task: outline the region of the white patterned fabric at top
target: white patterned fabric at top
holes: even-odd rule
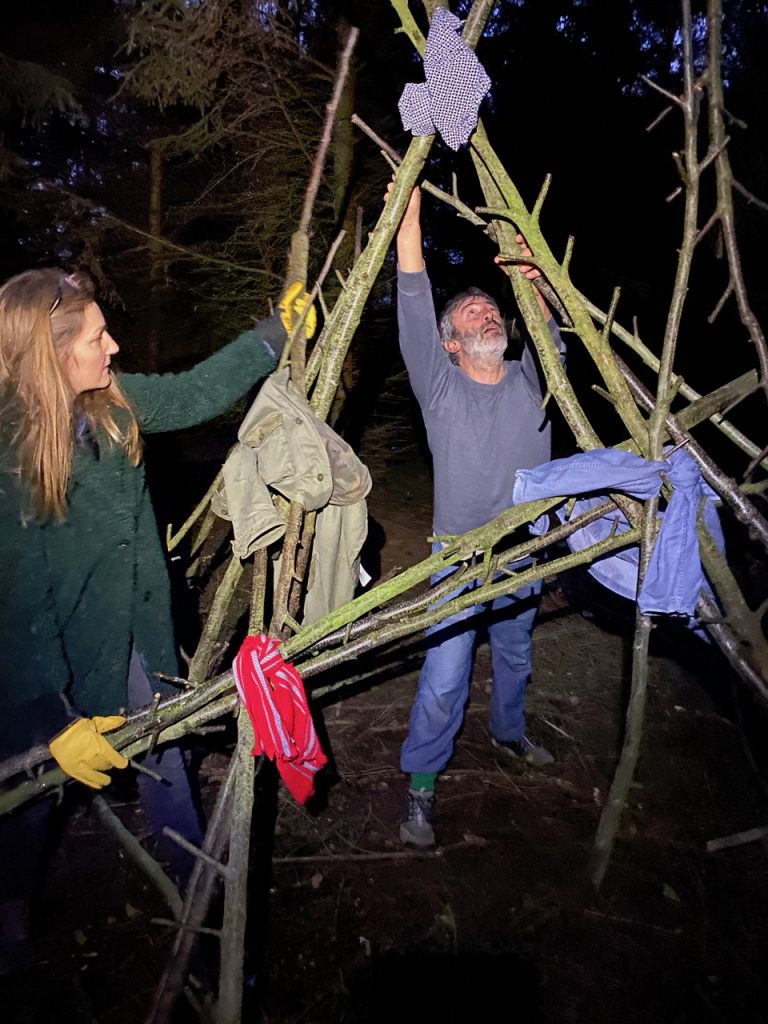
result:
[[[446,8],[438,7],[432,19],[424,54],[425,84],[406,84],[398,105],[404,128],[416,135],[429,135],[438,131],[448,146],[455,150],[467,143],[477,124],[479,106],[491,86],[491,81],[476,56],[459,35],[462,22]]]

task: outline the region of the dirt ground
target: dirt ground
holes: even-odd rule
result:
[[[359,664],[355,690],[324,701],[322,715],[333,767],[313,808],[297,807],[267,772],[262,777],[254,856],[249,973],[251,998],[244,1019],[279,1024],[366,1024],[496,1019],[557,1024],[719,1024],[768,1020],[765,950],[768,946],[768,848],[765,839],[707,854],[706,841],[768,824],[768,802],[759,777],[750,767],[725,668],[717,653],[682,632],[658,630],[642,759],[608,875],[598,896],[586,877],[589,851],[616,761],[626,688],[631,621],[628,613],[577,579],[549,580],[535,637],[535,682],[529,693],[530,728],[557,756],[555,765],[539,772],[501,759],[490,746],[486,725],[491,666],[485,645],[478,651],[472,695],[453,761],[439,782],[436,822],[440,848],[427,854],[404,852],[397,841],[406,785],[397,763],[422,654],[418,640],[382,655],[375,666]],[[75,811],[51,864],[36,915],[40,962],[32,972],[0,982],[1,1019],[9,1024],[80,1022],[135,1024],[144,1019],[171,940],[169,928],[151,920],[169,916],[158,897],[82,803]],[[425,557],[431,481],[416,456],[378,469],[370,509],[382,575]],[[224,749],[205,755],[200,770],[209,806],[226,759]],[[142,832],[132,792],[113,788],[118,812]],[[765,739],[764,722],[748,729],[753,750]],[[197,963],[203,973],[213,962],[204,948]]]

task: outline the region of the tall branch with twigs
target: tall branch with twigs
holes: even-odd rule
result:
[[[684,199],[683,236],[653,397],[611,350],[612,336],[623,336],[615,318],[618,295],[607,313],[599,313],[575,288],[570,279],[571,241],[560,261],[552,254],[539,225],[549,180],[530,210],[497,156],[481,123],[470,147],[487,206],[469,211],[456,195],[441,197],[494,239],[502,252],[514,261],[517,231],[523,233],[569,322],[569,329],[585,346],[602,375],[608,396],[631,438],[624,444],[649,458],[660,459],[666,439],[689,444],[710,483],[730,502],[738,517],[764,544],[768,538],[768,523],[691,439],[690,431],[704,416],[722,417],[723,406],[753,388],[758,375],[748,375],[705,397],[689,390],[690,408],[671,412],[681,381],[674,371],[674,357],[696,246],[703,235],[698,226],[700,175],[714,166],[718,182],[717,218],[726,237],[731,289],[758,354],[761,387],[766,385],[765,342],[751,312],[741,276],[730,194],[733,187],[722,121],[722,93],[713,87],[712,76],[719,76],[719,0],[709,0],[710,64],[706,78],[694,80],[690,0],[682,0],[684,59],[683,95],[673,99],[683,116],[684,148],[678,159]],[[310,625],[298,625],[301,584],[306,569],[315,521],[297,505],[285,507],[289,527],[283,549],[283,567],[274,598],[271,633],[283,636],[282,650],[306,679],[421,630],[469,606],[514,591],[531,582],[641,542],[641,573],[645,569],[655,540],[657,501],[643,507],[616,497],[633,522],[630,531],[542,565],[541,553],[605,511],[605,507],[572,519],[556,530],[501,551],[504,538],[562,501],[554,498],[511,509],[486,526],[451,541],[443,550]],[[227,910],[220,936],[223,965],[216,1011],[217,1024],[234,1024],[241,1012],[244,917],[254,770],[249,726],[240,716],[237,745],[179,921],[177,939],[149,1019],[155,1024],[169,1020],[196,934],[201,931],[217,875],[223,877]],[[292,354],[316,415],[327,417],[339,384],[342,364],[417,178],[422,172],[434,138],[414,139],[399,166],[390,199],[329,310],[319,280],[312,293],[328,315],[305,367],[303,347]],[[200,730],[237,706],[231,672],[209,678],[229,600],[244,569],[239,559],[233,559],[217,592],[205,630],[190,667],[190,691],[135,714],[110,739],[128,757],[152,746]],[[710,624],[713,636],[753,691],[768,705],[768,650],[758,614],[748,609],[734,577],[707,535],[701,534],[702,556],[725,612],[725,620]],[[598,887],[605,875],[641,747],[651,619],[638,613],[633,648],[632,687],[622,754],[595,840],[590,871]],[[582,449],[602,446],[559,362],[530,283],[513,271],[509,277],[542,363],[550,391]],[[49,756],[46,748],[37,748],[0,766],[0,780],[25,772],[30,777],[0,795],[0,814],[64,783],[62,772],[41,770]],[[311,215],[331,135],[332,99],[299,222],[297,247],[286,278],[306,281]],[[268,582],[268,560],[264,551],[255,557],[248,630],[263,630]],[[448,565],[478,587],[435,608],[435,597],[454,589],[456,576],[436,591],[423,592],[423,582]],[[475,0],[465,26],[465,39],[474,46],[493,7],[493,0]],[[700,160],[697,148],[698,111],[706,88],[710,103],[710,148]],[[225,5],[210,4],[197,27],[201,34],[227,30]],[[390,0],[406,33],[420,50],[425,43],[405,0]],[[351,35],[343,54],[334,97],[338,96],[354,42]],[[648,361],[654,359],[634,332],[624,339]],[[531,555],[534,563],[518,573],[507,569],[509,561]],[[170,21],[171,48],[182,45],[175,16]],[[205,82],[197,84],[211,112],[216,103]],[[345,680],[313,691],[316,696],[350,684]],[[321,277],[330,270],[336,250],[332,246]],[[234,127],[247,140],[244,120]]]

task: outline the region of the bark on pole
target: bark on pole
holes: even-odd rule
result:
[[[175,1003],[183,988],[198,929],[203,926],[216,888],[216,872],[204,861],[199,859],[193,868],[179,922],[183,927],[179,928],[173,948],[155,992],[145,1024],[165,1024],[172,1019]],[[236,762],[233,758],[219,791],[203,844],[203,849],[213,860],[219,860],[223,855],[229,840],[229,825],[235,780]]]
[[[559,498],[534,501],[509,509],[484,526],[452,540],[445,549],[366,592],[318,620],[307,625],[282,645],[283,657],[294,662],[306,679],[323,669],[322,659],[312,655],[332,635],[339,632],[338,643],[343,657],[360,651],[346,641],[351,627],[404,594],[425,584],[438,570],[471,563],[475,552],[486,551],[488,561],[482,560],[471,570],[473,579],[486,579],[509,561],[535,554],[585,523],[580,517],[570,520],[565,531],[534,538],[505,551],[502,561],[491,553],[498,543],[528,522],[532,522],[563,500]],[[129,716],[125,726],[109,734],[111,744],[129,758],[146,750],[155,733],[159,743],[171,742],[222,716],[237,706],[231,672],[225,672],[181,694],[162,701],[156,709],[143,709]],[[556,572],[591,563],[594,558],[637,542],[638,533],[633,530],[576,553],[533,566],[495,583],[487,583],[473,592],[477,599],[490,600]],[[68,779],[60,769],[53,769],[20,783],[0,795],[0,814],[6,813],[37,796],[52,792]],[[473,595],[464,595],[416,620],[405,607],[392,640],[419,631],[464,608]],[[0,764],[0,781],[25,773],[29,775],[51,758],[47,747],[39,746]],[[378,645],[369,643],[366,650]]]
[[[248,883],[251,827],[254,796],[255,762],[253,754],[254,736],[249,716],[242,710],[238,717],[238,739],[232,762],[235,777],[227,863],[230,873],[224,884],[225,897],[220,943],[220,963],[218,997],[214,1014],[215,1024],[239,1024],[241,1017],[244,981],[245,938],[248,906]]]
[[[722,0],[707,0],[708,62],[708,121],[710,145],[716,154],[715,160],[717,203],[715,215],[721,227],[729,274],[723,295],[711,318],[717,315],[723,303],[732,293],[735,297],[740,318],[754,347],[759,368],[760,383],[768,400],[768,343],[750,303],[742,268],[736,229],[733,195],[734,180],[727,147],[728,141],[725,130],[725,110],[722,73]]]
[[[648,429],[648,458],[657,460],[663,456],[664,430],[674,392],[671,384],[674,359],[684,304],[687,295],[696,236],[699,201],[700,166],[697,143],[698,102],[694,89],[692,24],[689,0],[682,0],[684,60],[683,64],[684,88],[680,104],[684,122],[684,191],[683,240],[680,246],[674,287],[666,324],[654,407],[651,411]],[[651,616],[641,613],[638,607],[633,645],[631,685],[622,750],[605,806],[602,811],[590,858],[589,871],[593,886],[599,890],[606,874],[640,755],[648,684],[648,648],[652,626]],[[638,585],[639,590],[649,564],[657,534],[658,497],[646,502],[643,512]]]
[[[321,139],[314,159],[298,228],[293,236],[285,281],[285,287],[298,280],[306,285],[308,277],[309,233],[315,203],[331,143],[338,109],[349,73],[351,59],[359,34],[359,29],[349,26],[339,60],[333,94],[328,104]],[[271,634],[276,636],[285,635],[291,589],[297,578],[296,555],[303,527],[304,509],[298,502],[292,501],[288,509],[286,531],[283,542],[280,574],[276,584]],[[306,392],[306,340],[303,324],[299,321],[287,345],[292,383],[302,395]]]
[[[615,408],[640,451],[648,458],[660,458],[670,406],[678,385],[673,374],[674,355],[696,242],[700,176],[709,161],[697,159],[696,134],[698,107],[693,73],[690,4],[683,3],[685,60],[683,96],[679,103],[684,115],[685,146],[683,172],[685,189],[684,240],[680,253],[659,368],[658,390],[649,425],[645,422],[610,347],[614,310],[603,318],[603,331],[595,331],[591,310],[569,280],[570,246],[561,264],[555,260],[539,230],[539,216],[546,196],[547,182],[530,212],[495,154],[481,123],[471,142],[473,159],[488,205],[481,213],[491,216],[489,232],[503,251],[515,253],[517,230],[524,235],[574,329],[596,363]],[[599,886],[607,866],[620,815],[639,755],[647,680],[647,651],[651,625],[649,617],[638,615],[633,653],[632,692],[629,705],[624,749],[595,845],[591,872],[594,883]],[[529,285],[512,270],[511,278],[516,298],[538,352],[549,387],[582,448],[599,447],[599,441],[564,374]],[[767,645],[734,580],[713,544],[702,538],[702,560],[726,607],[731,625],[752,654],[744,678],[754,684],[755,667],[766,663]],[[655,540],[657,501],[647,503],[643,513],[641,580]],[[413,43],[420,49],[420,40],[413,34]],[[727,655],[732,643],[723,647]]]
[[[235,1024],[240,1018],[242,1003],[244,944],[246,918],[249,840],[253,801],[253,760],[250,753],[253,743],[252,729],[240,714],[238,729],[238,743],[233,760],[238,764],[231,823],[229,864],[234,874],[225,881],[225,913],[221,939],[221,965],[219,993],[215,1014],[216,1024]],[[371,288],[400,219],[381,233],[380,244],[372,249],[367,275],[357,274],[354,284],[356,302],[350,304],[350,314],[357,314],[353,325],[348,314],[343,321],[346,327],[325,349],[319,385],[314,394],[323,400],[313,402],[317,414],[326,419],[341,376],[343,360]],[[309,223],[331,137],[333,124],[358,32],[350,29],[341,59],[334,95],[328,107],[326,123],[307,191],[299,228],[293,235],[285,285],[295,281],[306,282],[309,251]],[[271,633],[284,634],[292,586],[297,580],[296,553],[302,531],[304,509],[294,501],[289,509],[280,576],[277,583]],[[217,615],[202,647],[198,649],[190,669],[204,677],[210,663],[214,639],[220,630],[220,623],[242,570],[239,560],[233,558],[215,600]],[[293,381],[303,390],[306,384],[303,335],[292,372]],[[490,0],[476,0],[475,7],[491,7]],[[420,167],[414,158],[414,181]],[[351,294],[349,281],[343,295]],[[429,147],[422,144],[425,156]]]
[[[472,142],[472,155],[488,204],[482,211],[488,218],[489,231],[505,252],[514,252],[516,231],[524,234],[574,328],[600,370],[611,400],[640,453],[658,458],[665,437],[678,428],[669,408],[679,383],[673,371],[675,346],[695,247],[701,236],[696,227],[699,175],[712,160],[718,167],[718,216],[726,223],[731,215],[719,188],[731,175],[728,165],[717,162],[726,149],[717,118],[709,126],[717,150],[698,160],[689,0],[683,0],[685,61],[683,97],[679,100],[685,123],[685,204],[684,237],[658,372],[658,388],[647,424],[637,404],[641,399],[610,348],[615,309],[600,317],[574,287],[569,276],[570,247],[558,262],[542,237],[539,221],[548,183],[529,211],[492,148],[481,124]],[[510,510],[485,527],[452,541],[448,548],[284,640],[283,651],[307,679],[379,645],[419,631],[468,605],[513,591],[538,578],[591,560],[642,538],[642,567],[646,565],[654,540],[656,504],[647,503],[640,526],[579,553],[488,583],[500,566],[492,551],[499,540],[559,502],[554,499]],[[373,283],[381,267],[434,138],[414,139],[400,167],[392,194],[326,322],[308,364],[306,377],[315,414],[325,418],[331,406],[345,357]],[[216,1024],[232,1024],[240,1018],[245,900],[253,784],[252,736],[241,715],[238,744],[204,847],[218,860],[229,845],[226,888],[227,911],[222,937],[222,972]],[[207,681],[217,636],[242,566],[234,559],[226,574],[189,674],[199,685],[193,690],[136,716],[110,738],[129,757],[156,741],[167,742],[200,728],[236,706],[231,672]],[[650,619],[638,613],[633,652],[632,692],[627,713],[624,749],[595,841],[590,869],[596,887],[603,881],[642,742]],[[756,692],[768,695],[759,660],[768,649],[757,617],[747,608],[734,577],[708,537],[702,534],[702,556],[733,629],[717,641],[740,655],[743,677],[754,676]],[[529,283],[513,270],[510,279],[541,359],[549,386],[582,448],[602,445],[561,367]],[[217,877],[201,859],[182,916],[182,931],[149,1019],[155,1024],[167,1019],[182,982],[195,930],[202,925]],[[304,572],[312,529],[296,507],[291,556],[285,558],[273,629],[296,615],[297,567]],[[477,589],[434,610],[423,593],[392,603],[448,564],[481,583]],[[309,251],[309,218],[322,164],[318,154],[300,226],[295,235],[285,281],[306,280]],[[62,783],[65,776],[55,769],[0,796],[0,814]],[[267,558],[261,556],[254,576],[250,628],[262,630]],[[465,39],[474,45],[495,0],[476,0],[465,25]],[[48,751],[37,749],[0,767],[0,779],[43,764]],[[740,267],[728,251],[743,320],[757,346],[763,387],[766,381],[763,354],[738,285]],[[391,0],[407,33],[420,50],[425,42],[404,0]],[[542,551],[555,537],[536,538],[514,549],[526,553]],[[709,0],[709,24],[719,31],[719,2]],[[697,414],[724,400],[714,395],[702,399]],[[727,495],[748,518],[750,512],[732,488]],[[482,549],[484,561],[474,566],[471,554]],[[579,524],[571,523],[556,535],[561,537]],[[711,629],[717,638],[724,628],[719,623]]]

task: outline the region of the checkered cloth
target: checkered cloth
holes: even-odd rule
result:
[[[425,84],[407,84],[398,104],[403,126],[415,135],[429,135],[438,131],[448,146],[455,150],[467,143],[477,124],[479,106],[491,85],[491,81],[474,53],[459,36],[461,21],[444,7],[438,7],[433,16],[424,53]]]
[[[275,639],[261,634],[246,638],[233,663],[233,674],[240,698],[252,722],[255,737],[254,756],[262,753],[276,761],[278,770],[285,784],[298,802],[305,803],[314,792],[314,775],[328,761],[320,746],[309,710],[301,678],[292,664],[285,662]]]

